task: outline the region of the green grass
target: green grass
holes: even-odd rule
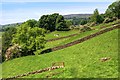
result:
[[[71,30],[69,31],[56,31],[49,33],[45,35],[47,40],[50,39],[61,37],[66,36],[77,33],[80,31],[78,30]],[[59,34],[59,36],[58,37],[53,35],[55,34]]]
[[[3,63],[2,65],[3,69],[3,73],[2,74],[3,78],[9,77],[28,72],[44,68],[49,67],[50,67],[53,62],[61,62],[61,61],[65,62],[65,68],[56,70],[54,71],[49,71],[44,73],[32,75],[25,77],[26,78],[43,78],[47,75],[51,73],[58,72],[62,70],[64,70],[64,72],[60,74],[54,76],[51,78],[77,78],[75,77],[84,78],[117,78],[118,76],[118,30],[115,30],[108,32],[91,39],[82,43],[66,48],[61,50],[49,53],[50,54],[45,54],[37,56],[30,56],[19,58],[14,59]],[[111,59],[105,62],[102,62],[101,63],[100,58],[104,58],[102,57],[110,57]]]
[[[118,20],[113,22],[101,24],[93,27],[94,28],[97,30],[88,31],[83,33],[81,33],[76,36],[74,36],[72,37],[59,40],[50,42],[47,42],[44,49],[43,50],[47,49],[48,48],[55,47],[56,46],[63,45],[76,40],[86,36],[90,34],[96,33],[97,32],[101,30],[100,27],[105,26],[107,26],[106,28],[113,27],[112,24],[116,23],[116,22],[120,21],[120,20]],[[64,30],[63,32],[59,31],[56,31],[46,35],[46,39],[54,38],[58,38],[53,35],[55,34],[60,34],[60,37],[65,36],[67,36],[71,34],[77,33],[80,31],[78,30],[73,30],[69,31],[66,32]],[[110,26],[107,25],[112,25]]]
[[[89,31],[81,33],[80,33],[77,35],[72,37],[59,40],[48,42],[46,43],[45,48],[45,49],[57,46],[67,44],[68,43],[76,40],[84,37],[90,34],[97,32],[99,30],[91,30],[93,31]]]

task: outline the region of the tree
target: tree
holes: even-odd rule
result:
[[[113,2],[110,6],[109,4],[108,8],[105,13],[106,15],[106,17],[111,17],[109,18],[116,17],[119,19],[120,19],[120,0],[119,0],[115,2]]]
[[[92,16],[91,17],[91,22],[96,22],[97,21],[97,17],[99,14],[98,9],[95,9],[95,10]]]
[[[37,26],[37,21],[33,19],[31,20],[27,20],[26,23],[32,28]]]
[[[38,24],[39,27],[42,28],[47,29],[45,30],[55,31],[56,24],[56,20],[59,14],[57,13],[55,13],[51,15],[44,15],[39,19]]]
[[[80,24],[83,25],[87,23],[87,20],[83,19],[81,19]]]
[[[64,31],[69,30],[67,25],[66,24],[66,23],[63,16],[61,15],[59,15],[56,20],[56,30],[60,31]]]
[[[90,19],[91,22],[100,23],[102,23],[104,19],[100,14],[99,16],[99,13],[98,9],[95,9],[94,13],[93,14]]]
[[[38,23],[38,27],[43,28],[47,30],[49,26],[48,25],[47,19],[48,15],[44,15],[39,19]]]
[[[15,44],[19,44],[17,45],[21,46],[22,50],[22,56],[31,55],[34,53],[35,55],[36,53],[37,51],[37,54],[40,53],[41,49],[43,49],[46,42],[45,37],[44,33],[45,35],[45,30],[41,28],[35,27],[31,28],[30,24],[29,26],[27,22],[23,23],[25,24],[20,25],[17,29],[16,35],[15,33],[13,36],[12,43]]]
[[[60,26],[59,27],[62,26],[63,29],[65,27],[66,28],[64,17],[62,15],[59,15],[58,13],[55,13],[50,15],[44,15],[39,19],[39,21],[38,21],[38,25],[40,28],[43,28],[47,30],[54,31],[59,29],[57,29],[58,28],[58,23]],[[64,30],[60,28],[61,30]],[[63,26],[65,26],[63,27]],[[59,23],[60,23],[60,24]]]
[[[66,25],[68,28],[73,24],[71,20],[65,20],[66,24]]]

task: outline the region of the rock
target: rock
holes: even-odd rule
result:
[[[105,58],[101,58],[100,61],[103,62],[104,62],[110,59],[110,57],[103,57]]]

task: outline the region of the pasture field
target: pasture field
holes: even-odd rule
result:
[[[102,24],[92,27],[96,29],[95,30],[87,31],[87,32],[79,33],[79,29],[78,31],[77,29],[76,32],[77,34],[78,32],[79,34],[75,36],[71,37],[58,40],[49,42],[47,42],[44,49],[43,50],[53,47],[66,44],[68,43],[76,40],[84,37],[90,34],[96,33],[97,32],[103,29],[100,28],[104,26],[106,26],[103,28],[108,28],[114,26],[112,24],[118,23],[120,20],[115,21],[110,23]],[[75,30],[71,30],[73,31],[68,31],[68,33],[63,31],[62,33],[58,31],[59,32],[56,31],[51,33],[45,36],[47,37],[51,38],[50,37],[53,36],[52,38],[55,38],[55,36],[52,35],[57,34],[62,34],[61,38],[63,36],[67,36],[75,33],[73,33]],[[108,27],[108,25],[109,25],[109,26]],[[65,34],[64,35],[64,33],[65,33]],[[67,34],[66,35],[66,33],[67,33]],[[56,38],[57,38],[58,37],[56,37]]]
[[[46,54],[35,56],[30,56],[18,58],[2,63],[3,69],[2,77],[5,78],[18,75],[24,73],[30,72],[36,70],[42,69],[45,68],[50,67],[52,63],[57,62],[65,62],[65,67],[62,69],[60,69],[39,74],[31,75],[24,77],[25,78],[45,78],[47,74],[48,75],[52,73],[63,71],[65,71],[57,75],[52,76],[52,78],[117,78],[118,76],[118,29],[111,31],[103,34],[91,39],[84,42],[67,48],[53,52]],[[101,58],[105,58],[103,57],[110,57],[110,60],[103,62],[100,61]]]
[[[46,36],[46,40],[56,38],[66,36],[73,34],[75,34],[81,32],[78,30],[72,30],[68,31],[56,31],[49,33],[44,36]],[[59,34],[59,36],[54,36],[57,34]]]
[[[45,48],[45,49],[57,46],[67,44],[68,43],[76,40],[84,37],[88,35],[96,32],[100,30],[93,30],[91,31],[80,33],[78,35],[71,37],[59,40],[48,42],[46,43]],[[43,48],[43,50],[44,50],[44,49]]]

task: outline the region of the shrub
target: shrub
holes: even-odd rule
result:
[[[84,26],[79,30],[82,32],[84,32],[92,30],[90,27]]]

